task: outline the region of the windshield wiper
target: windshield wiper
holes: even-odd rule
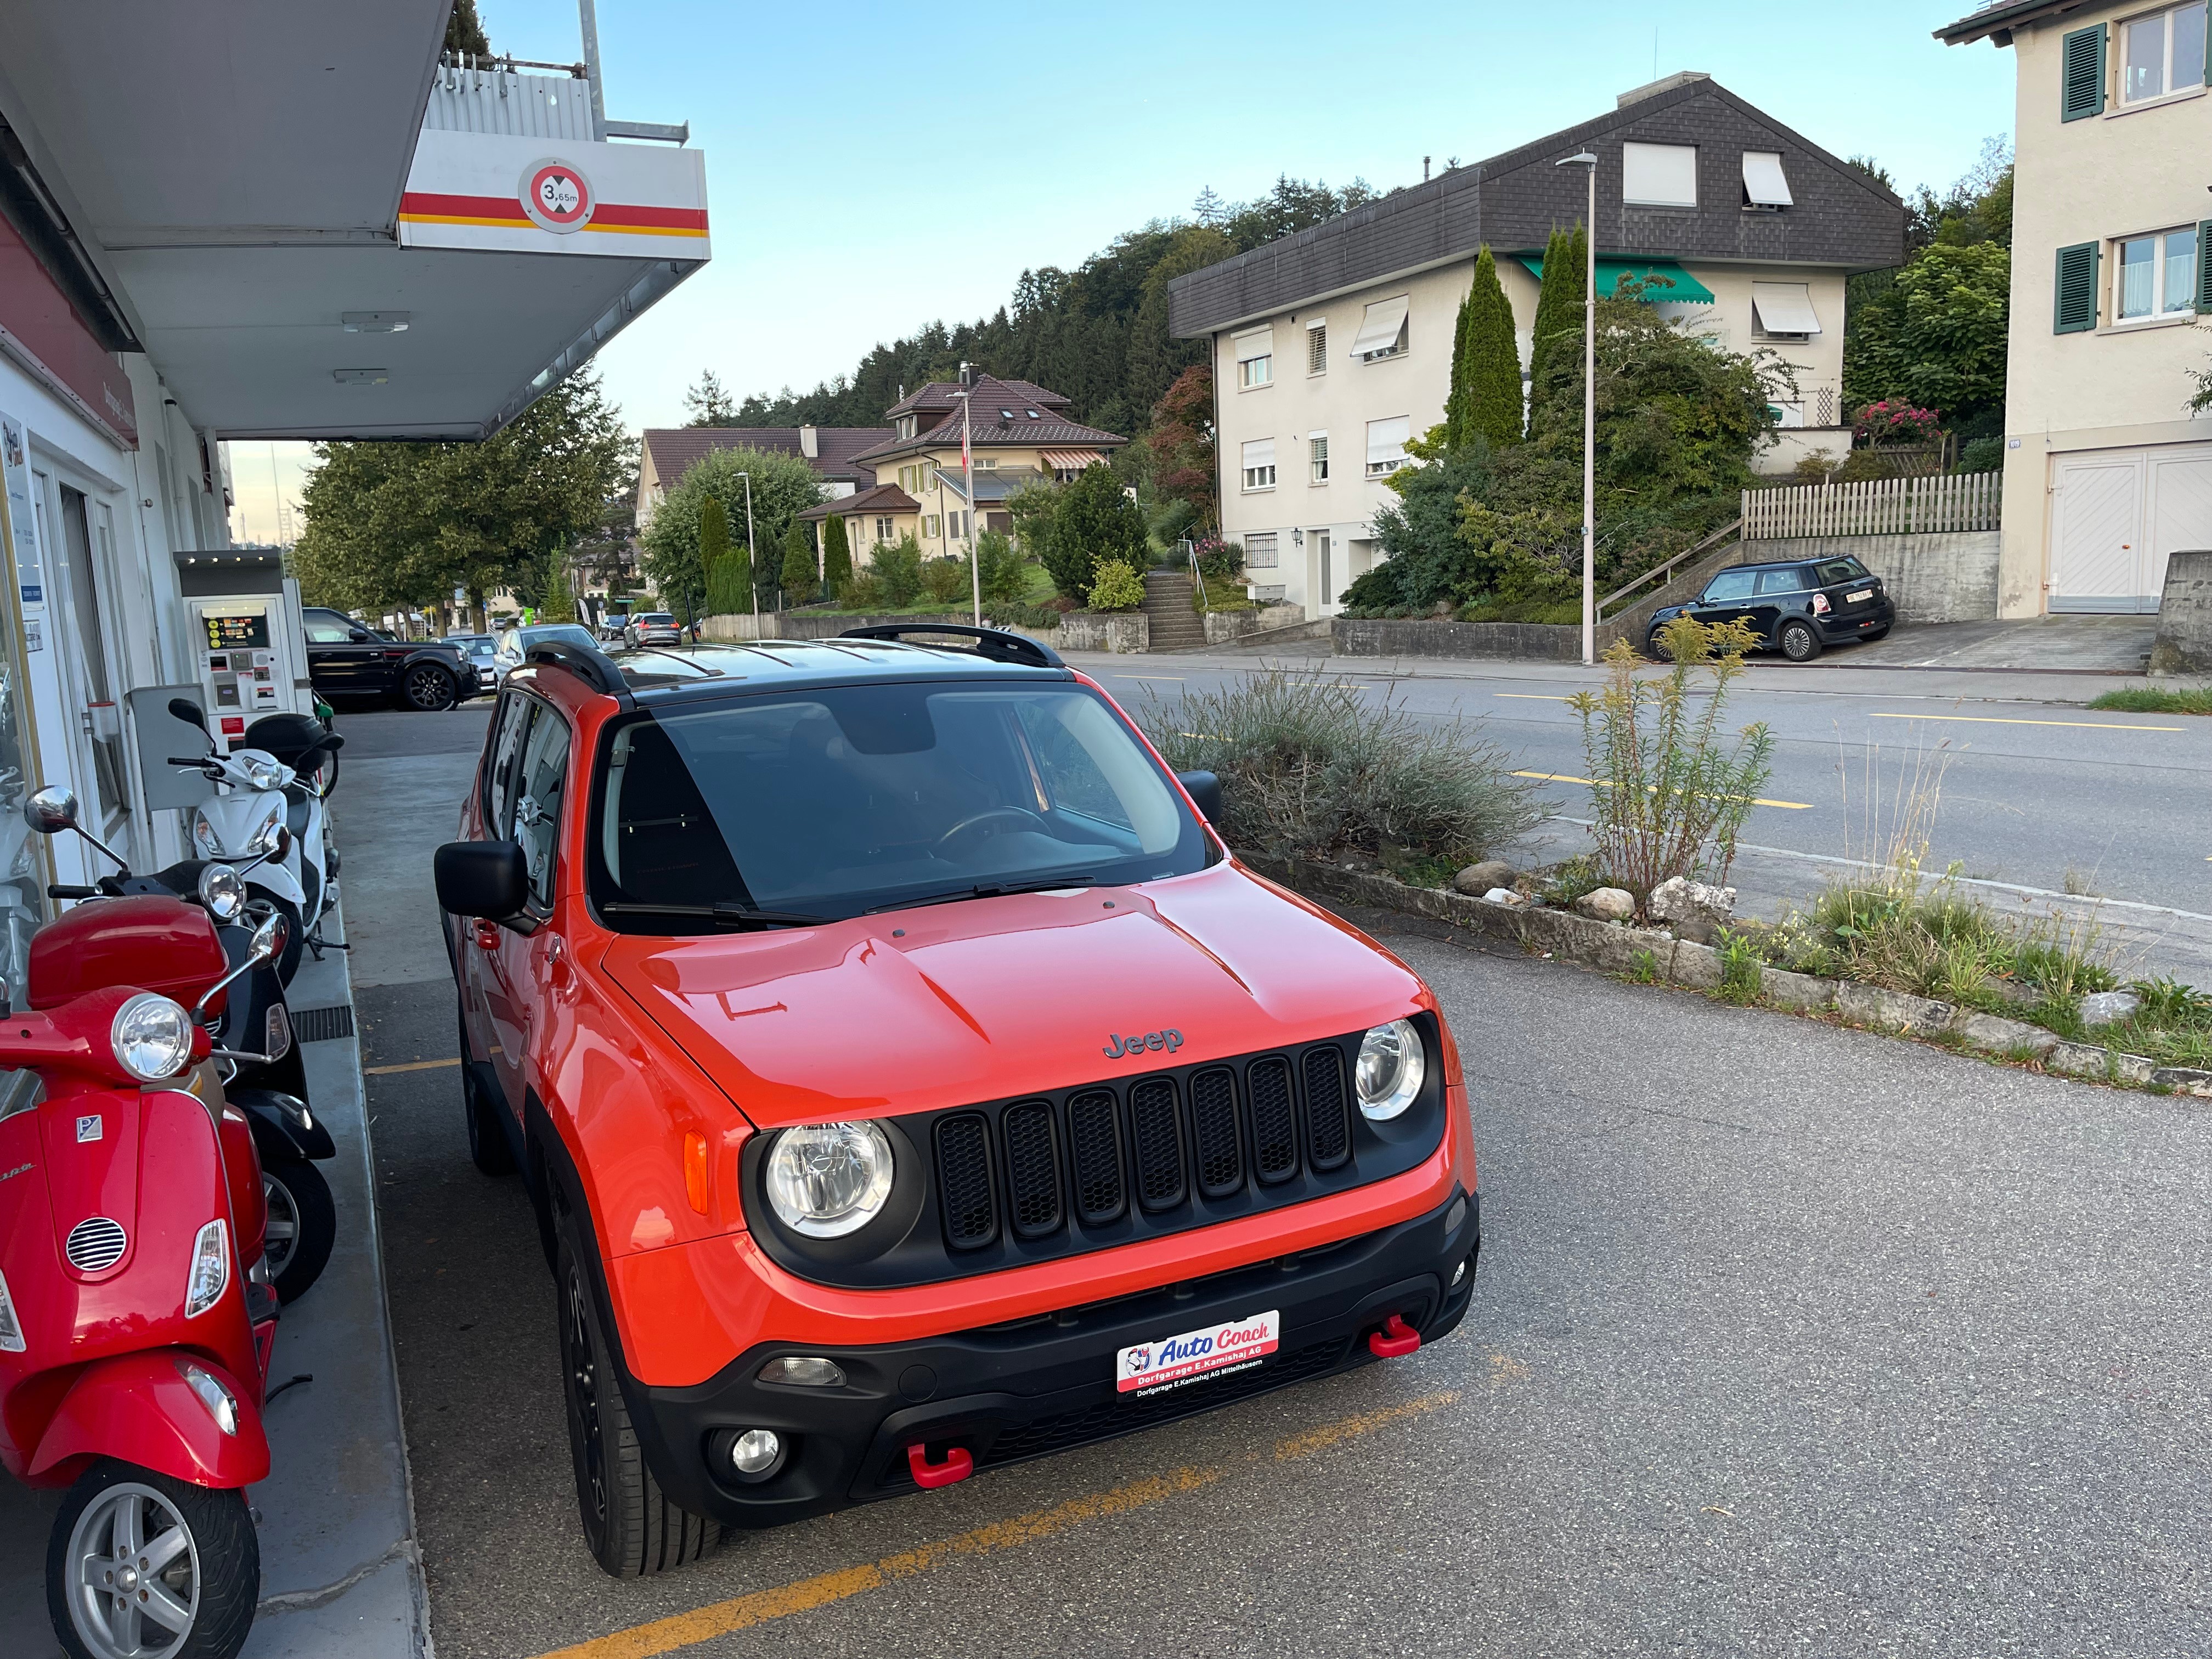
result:
[[[811,914],[760,908],[726,900],[706,905],[610,902],[599,906],[602,912],[611,915],[635,914],[699,918],[732,926],[799,926],[826,925],[838,919]]]
[[[1097,878],[1088,873],[1070,873],[1015,882],[987,883],[881,905],[863,914],[873,914],[980,898],[1069,889],[1086,888],[1097,884]]]

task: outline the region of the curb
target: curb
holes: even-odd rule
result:
[[[1662,931],[1607,923],[1548,907],[1510,907],[1447,890],[1410,887],[1391,877],[1268,854],[1239,853],[1238,860],[1255,872],[1296,891],[1376,908],[1427,917],[1528,952],[1620,974],[1648,973],[1651,981],[1701,991],[1717,991],[1723,981],[1720,951]],[[2062,1038],[2042,1026],[1877,987],[1761,967],[1760,1004],[1805,1014],[1832,1013],[1844,1022],[1893,1035],[1937,1039],[1999,1059],[2032,1062],[2048,1072],[2083,1079],[2166,1089],[2175,1093],[2212,1098],[2212,1071],[2160,1066],[2154,1060]]]

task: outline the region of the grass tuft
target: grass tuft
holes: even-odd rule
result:
[[[2092,710],[2203,715],[2212,715],[2212,685],[2171,690],[2148,687],[2117,690],[2101,694],[2087,705]]]

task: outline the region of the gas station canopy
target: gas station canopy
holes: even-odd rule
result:
[[[1,0],[0,170],[55,222],[54,238],[82,267],[72,298],[99,316],[112,349],[146,350],[200,428],[220,438],[479,439],[497,428],[708,257],[703,161],[697,151],[665,143],[611,143],[594,82],[580,76],[440,63],[447,0],[384,0],[374,6],[299,5],[296,0],[228,0],[221,6],[145,5],[136,0]]]

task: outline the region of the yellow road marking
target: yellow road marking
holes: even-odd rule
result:
[[[1525,694],[1494,693],[1493,696],[1517,700],[1572,701],[1571,696],[1541,694]]]
[[[1219,1482],[1232,1472],[1228,1467],[1186,1467],[1150,1476],[881,1559],[702,1607],[542,1654],[538,1659],[648,1659],[780,1619],[815,1609],[925,1573],[956,1559],[981,1556],[1045,1540],[1087,1522],[1151,1506]],[[1273,1461],[1293,1461],[1412,1417],[1434,1413],[1457,1400],[1457,1392],[1449,1391],[1342,1419],[1277,1443]]]
[[[458,1057],[364,1067],[363,1075],[385,1075],[458,1066],[462,1063]]]
[[[1611,781],[1595,782],[1578,776],[1529,771],[1516,771],[1511,775],[1538,781],[1564,782],[1595,787],[1611,787]],[[1793,810],[1811,810],[1813,804],[1753,797],[1753,805]]]
[[[2124,723],[2037,720],[1876,712],[1869,714],[1869,718],[1936,720],[1956,723],[1987,723],[2147,732],[2179,732],[2187,728],[2173,726],[2148,726]]]

